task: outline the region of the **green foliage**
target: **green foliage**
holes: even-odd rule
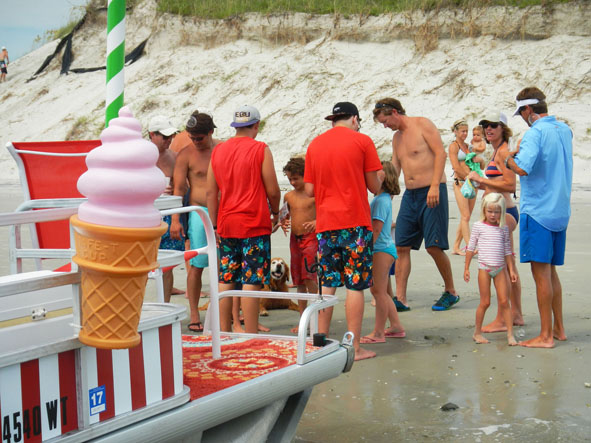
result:
[[[433,10],[445,8],[458,8],[491,6],[495,5],[525,7],[535,5],[548,6],[552,4],[565,3],[571,0],[413,0],[159,0],[158,5],[159,11],[210,19],[221,19],[238,16],[250,12],[265,14],[277,14],[291,12],[300,12],[314,14],[339,14],[344,16],[355,15],[378,15],[386,13],[395,13],[408,10]]]

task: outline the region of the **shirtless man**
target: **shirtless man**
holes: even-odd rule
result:
[[[6,47],[3,46],[0,53],[0,82],[4,82],[6,80],[7,70],[7,65],[9,64],[9,60],[8,53]]]
[[[444,251],[448,249],[448,204],[446,182],[444,171],[446,155],[438,130],[429,119],[421,117],[408,117],[399,101],[392,98],[384,98],[377,102],[373,111],[374,120],[393,130],[393,155],[392,162],[398,174],[403,171],[406,190],[405,190],[396,222],[395,239],[398,256],[395,272],[397,300],[407,307],[407,285],[411,267],[410,253],[411,249],[418,250],[424,237],[426,249],[433,259],[444,282],[445,289],[441,297],[431,308],[435,311],[445,311],[458,302],[460,297],[455,292],[450,261]]]
[[[169,149],[173,136],[178,131],[166,117],[158,115],[153,117],[149,122],[148,129],[150,141],[155,144],[159,151],[159,155],[156,166],[160,168],[169,181],[164,194],[172,194],[172,187],[171,182],[175,165],[176,154]],[[184,247],[183,243],[177,240],[171,239],[170,232],[171,216],[165,216],[164,221],[170,227],[162,237],[160,245],[160,249],[169,249],[183,251]],[[163,279],[164,301],[168,303],[172,292],[173,284],[173,271],[170,270],[163,273]]]
[[[178,154],[174,171],[174,195],[184,196],[187,191],[187,182],[190,189],[189,204],[206,208],[206,183],[207,173],[213,148],[222,141],[213,138],[213,132],[216,127],[210,114],[194,111],[185,126],[195,147],[189,146]],[[190,331],[195,332],[203,331],[198,308],[201,291],[203,269],[208,266],[207,255],[202,255],[191,259],[187,279],[187,290],[190,308],[190,321],[188,327]],[[189,216],[189,232],[185,233],[180,221],[180,214],[173,215],[171,225],[171,238],[182,240],[188,233],[192,250],[206,245],[205,231],[200,216],[193,211]]]

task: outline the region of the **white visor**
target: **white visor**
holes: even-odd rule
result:
[[[527,105],[535,104],[540,103],[538,99],[532,98],[534,99],[516,100],[516,109],[513,115],[514,116],[518,115],[519,113],[520,108]]]

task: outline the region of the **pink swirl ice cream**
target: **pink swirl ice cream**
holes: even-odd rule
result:
[[[81,204],[78,215],[79,219],[88,223],[117,227],[133,227],[142,228],[159,226],[161,222],[161,215],[154,205],[155,199],[162,194],[166,186],[164,174],[156,165],[158,157],[158,150],[154,144],[142,138],[140,123],[126,106],[119,110],[119,117],[111,120],[107,129],[103,130],[100,137],[102,144],[89,153],[86,160],[88,171],[83,174],[78,181],[78,190],[89,200]]]

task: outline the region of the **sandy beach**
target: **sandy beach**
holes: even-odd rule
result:
[[[451,311],[436,313],[429,309],[442,290],[441,282],[430,258],[424,250],[412,254],[413,265],[408,292],[411,311],[400,315],[408,336],[404,339],[389,339],[386,344],[365,345],[379,353],[377,358],[356,363],[351,372],[315,387],[297,430],[295,442],[426,441],[462,441],[495,442],[499,441],[578,442],[591,441],[591,389],[585,385],[590,382],[591,301],[587,293],[591,243],[588,233],[591,225],[591,188],[577,187],[572,197],[572,216],[568,231],[566,265],[558,270],[563,284],[564,315],[568,340],[549,350],[507,347],[505,333],[489,334],[490,344],[477,346],[472,340],[475,310],[479,300],[476,283],[465,284],[462,279],[463,257],[451,256],[456,287],[462,299]],[[534,337],[540,331],[533,281],[528,265],[518,265],[523,287],[523,308],[526,325],[515,330],[518,339]],[[271,315],[260,320],[274,332],[286,334],[299,318],[294,311],[271,311]],[[19,186],[5,184],[0,190],[1,212],[11,211],[22,201]],[[288,240],[280,232],[272,236],[272,255],[289,259]],[[331,334],[340,339],[346,330],[343,302],[336,307]],[[375,312],[369,302],[371,297],[367,290],[363,332],[371,332]],[[453,198],[450,202],[450,240],[459,221],[457,208]],[[185,289],[185,270],[179,267],[175,271],[176,286]],[[7,253],[0,256],[0,270],[6,274],[8,263]],[[458,406],[458,410],[444,411],[439,408],[450,401]],[[173,296],[173,303],[189,306],[184,296]],[[5,244],[9,229],[1,228],[0,241]],[[154,289],[149,282],[147,300],[154,300]],[[493,303],[485,319],[491,320],[497,307]],[[398,196],[394,201],[394,214],[398,211],[400,200]],[[340,290],[336,293],[344,303],[344,291]]]
[[[407,15],[360,18],[294,15],[208,22],[158,13],[154,1],[140,1],[127,19],[127,51],[149,36],[143,57],[126,68],[125,100],[144,127],[153,115],[164,114],[180,129],[193,110],[212,111],[217,127],[214,137],[224,139],[234,135],[229,125],[233,109],[247,102],[260,108],[264,124],[259,139],[270,145],[283,192],[290,186],[281,171],[290,156],[303,153],[313,137],[330,128],[324,118],[336,101],[352,100],[360,107],[364,132],[373,138],[381,158],[390,160],[392,132],[371,120],[371,109],[377,100],[387,95],[399,98],[410,116],[427,116],[437,125],[446,149],[454,137],[450,129],[453,121],[465,116],[472,128],[490,109],[513,113],[515,93],[534,83],[547,94],[551,113],[568,122],[574,133],[574,181],[572,215],[567,235],[566,264],[558,270],[563,286],[563,308],[568,340],[549,350],[507,346],[505,333],[489,334],[490,344],[478,345],[472,341],[475,311],[480,299],[476,282],[463,283],[464,257],[450,255],[456,289],[462,300],[448,312],[432,312],[431,306],[444,289],[435,265],[424,249],[412,253],[412,270],[408,286],[409,312],[399,314],[408,335],[403,339],[388,339],[385,344],[364,345],[379,357],[354,364],[352,371],[315,387],[297,430],[296,443],[407,442],[591,441],[591,299],[588,295],[591,233],[591,51],[589,25],[591,8],[586,0],[548,10],[495,8],[472,11],[478,18],[441,14],[442,31],[433,49],[423,52],[409,30],[423,28]],[[0,145],[13,141],[40,141],[97,138],[104,127],[105,71],[60,75],[60,55],[35,80],[27,81],[58,44],[55,40],[11,63],[7,82],[0,87],[0,98],[7,111],[0,116]],[[104,65],[106,17],[98,15],[80,30],[73,42],[73,68],[89,68]],[[525,325],[514,330],[519,341],[539,334],[539,318],[530,266],[518,264],[522,285],[522,301]],[[0,212],[11,212],[22,200],[15,163],[3,146],[0,150]],[[294,311],[273,311],[260,321],[277,333],[288,334],[299,318]],[[344,290],[340,289],[332,323],[331,337],[341,339],[345,331]],[[289,260],[288,238],[279,232],[272,235],[272,255]],[[448,180],[450,220],[449,238],[452,245],[460,215]],[[375,315],[366,290],[363,335],[372,331]],[[509,118],[516,140],[528,129],[520,118]],[[186,269],[175,267],[175,287],[186,288]],[[0,254],[0,272],[8,273],[8,250]],[[148,282],[146,301],[155,301],[154,282]],[[540,32],[518,36],[525,22]],[[484,323],[493,319],[497,305],[494,297]],[[173,303],[189,307],[182,294],[172,298]],[[1,227],[0,244],[7,244],[8,228]],[[398,213],[401,197],[393,198],[394,217]],[[443,411],[440,406],[454,403],[458,409]],[[446,176],[450,178],[451,166],[446,162]],[[211,284],[205,274],[204,291]],[[477,219],[479,200],[471,221]],[[283,42],[280,32],[292,38]],[[472,24],[478,32],[472,37]]]

